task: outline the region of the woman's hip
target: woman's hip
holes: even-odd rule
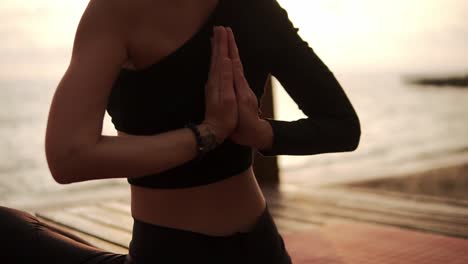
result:
[[[267,206],[257,219],[254,225],[246,232],[236,232],[235,234],[224,236],[214,236],[192,231],[156,225],[147,223],[134,219],[133,231],[133,235],[129,250],[130,256],[136,264],[155,263],[258,263],[283,264],[290,264],[291,260],[286,250],[282,236],[279,233]]]

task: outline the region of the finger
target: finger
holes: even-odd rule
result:
[[[221,101],[226,101],[230,102],[235,101],[236,96],[234,90],[234,83],[233,76],[232,63],[230,58],[224,58],[221,63],[222,63],[221,72],[221,79],[219,87],[220,87],[219,92],[219,97]]]
[[[218,54],[221,60],[228,57],[228,45],[227,32],[225,27],[221,26],[220,25],[219,34],[219,42],[216,44],[219,44],[218,51],[219,52]]]
[[[233,35],[232,31],[230,27],[227,28],[228,36],[228,54],[231,59],[231,60],[235,59],[234,46],[234,42]]]
[[[247,101],[256,99],[256,96],[250,87],[248,81],[245,76],[240,60],[236,59],[238,60],[232,61],[233,67],[234,84],[237,98],[240,102],[247,102]]]
[[[231,62],[233,62],[234,55],[233,52],[233,42],[232,40],[230,27],[227,27],[227,33],[228,51],[228,55],[230,59],[231,57]],[[238,93],[237,89],[238,89],[235,81],[236,75],[234,69],[233,67],[233,69],[233,89],[237,97]],[[232,68],[233,66],[234,68],[234,64],[232,64]]]
[[[233,76],[235,91],[238,100],[241,101],[245,101],[248,95],[247,90],[248,89],[249,89],[245,79],[242,72],[240,68],[236,66],[233,61]]]
[[[217,60],[220,66],[221,65],[220,69],[221,79],[219,87],[220,89],[220,98],[223,98],[225,100],[229,100],[235,98],[235,94],[233,84],[234,82],[233,77],[232,62],[228,55],[228,38],[226,28],[219,25],[217,33],[218,40],[217,45]]]
[[[229,27],[227,27],[228,36],[230,47],[230,54],[232,57],[230,58],[234,59],[239,58],[238,52],[236,44],[234,35],[232,29]]]
[[[242,65],[240,57],[239,52],[233,31],[232,30],[230,27],[227,28],[230,46],[230,56],[232,60],[236,63],[240,63],[240,65],[243,72],[243,65]]]
[[[234,86],[237,99],[243,99],[243,95],[241,86],[243,85],[242,79],[240,78],[240,74],[238,70],[237,69],[238,65],[237,61],[239,61],[238,57],[238,53],[236,53],[235,48],[235,42],[233,33],[231,28],[229,27],[227,28],[228,36],[228,40],[229,46],[228,44],[229,50],[229,56],[232,60],[233,72]]]

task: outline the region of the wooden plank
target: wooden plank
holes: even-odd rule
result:
[[[281,203],[288,204],[292,204],[304,201],[315,204],[325,204],[329,206],[341,206],[345,207],[354,206],[360,206],[368,208],[374,208],[377,210],[388,210],[388,212],[404,212],[412,215],[429,216],[433,219],[441,221],[452,222],[456,224],[468,224],[468,207],[461,207],[448,204],[433,203],[413,201],[406,199],[400,199],[393,197],[387,197],[380,195],[372,195],[355,192],[350,192],[346,190],[317,190],[306,194],[300,194],[296,193],[290,194],[284,194]]]
[[[377,197],[365,195],[358,193],[347,193],[343,190],[336,191],[341,195],[328,191],[318,190],[305,195],[301,192],[290,192],[274,193],[273,197],[277,198],[269,200],[272,208],[283,206],[289,208],[289,214],[294,214],[305,219],[314,215],[319,217],[324,222],[329,218],[337,218],[341,217],[351,219],[374,222],[444,234],[449,235],[467,237],[468,227],[466,224],[468,220],[463,214],[459,215],[459,208],[454,208],[446,204],[435,204],[435,206],[417,202],[409,203],[407,199],[403,200],[397,200],[393,197],[377,196]],[[303,206],[296,206],[301,203]]]
[[[92,236],[96,236],[107,242],[123,247],[128,247],[129,243],[131,240],[131,233],[128,232],[121,229],[116,229],[111,226],[100,223],[84,218],[78,216],[69,212],[61,210],[54,211],[49,211],[45,212],[37,213],[37,215],[45,219],[78,231]]]
[[[389,211],[385,212],[379,211],[374,208],[368,208],[364,205],[360,206],[357,204],[354,206],[344,206],[343,204],[333,203],[316,203],[311,207],[311,200],[303,199],[302,201],[296,198],[295,202],[289,202],[291,208],[292,206],[296,210],[310,211],[311,212],[306,214],[319,214],[331,217],[339,217],[363,221],[375,222],[377,223],[386,224],[418,230],[427,231],[448,235],[460,237],[468,237],[468,228],[451,223],[443,223],[429,219],[415,219],[404,212],[399,214],[394,211]]]
[[[401,216],[377,214],[377,213],[370,211],[367,212],[363,210],[350,209],[340,208],[332,209],[334,208],[327,208],[323,212],[330,215],[336,217],[346,218],[355,220],[371,222],[401,227],[422,231],[427,231],[440,234],[457,237],[468,238],[468,232],[466,228],[452,225],[448,225],[440,224],[429,221],[424,221],[401,217]]]
[[[128,214],[121,213],[121,212],[98,206],[81,206],[77,207],[71,208],[65,210],[76,215],[79,217],[85,218],[98,223],[113,227],[113,228],[120,229],[124,231],[132,232],[133,224],[133,218]]]
[[[450,215],[433,213],[420,210],[415,207],[413,211],[409,208],[400,208],[397,206],[393,207],[393,206],[387,204],[381,205],[382,204],[362,203],[360,204],[353,201],[349,201],[347,202],[343,202],[339,204],[339,207],[343,208],[358,209],[356,210],[363,209],[373,211],[377,213],[385,214],[398,215],[404,217],[442,223],[447,224],[452,224],[456,226],[465,226],[468,230],[468,221],[465,219]]]
[[[277,203],[273,202],[269,208],[269,209],[274,217],[278,217],[293,220],[300,221],[306,223],[310,223],[316,225],[320,225],[326,222],[326,218],[312,211],[305,211],[300,208],[295,207],[287,206],[281,203]]]
[[[457,218],[468,222],[468,207],[464,206],[458,206],[432,201],[434,202],[426,201],[422,202],[417,200],[405,198],[401,199],[396,197],[386,196],[382,194],[375,194],[363,193],[352,191],[337,190],[331,195],[339,195],[349,197],[354,201],[359,203],[366,202],[378,203],[379,205],[394,208],[400,210],[402,209],[427,213],[433,215],[435,214],[449,216],[452,218]],[[340,203],[345,203],[351,200],[341,200]],[[330,194],[330,191],[326,192]],[[319,193],[323,195],[323,192]]]
[[[114,210],[118,212],[120,212],[124,214],[131,215],[131,206],[129,202],[119,201],[111,201],[107,202],[97,203],[98,206]]]
[[[293,232],[304,231],[313,229],[317,229],[318,225],[306,222],[298,221],[291,219],[279,217],[274,217],[275,224],[276,224],[280,233],[289,233]]]
[[[40,193],[36,194],[32,193],[27,195],[22,194],[14,195],[7,199],[3,205],[7,205],[10,207],[26,211],[32,212],[65,208],[79,204],[93,204],[97,201],[109,201],[116,200],[116,198],[123,198],[127,196],[130,196],[128,184],[124,185],[118,182],[113,184],[106,183],[89,186],[89,188],[84,186],[78,187],[69,186],[65,189],[49,192],[45,195]],[[114,180],[108,180],[112,182]],[[83,184],[86,185],[85,181]]]
[[[128,248],[111,243],[108,242],[103,240],[98,237],[95,236],[98,234],[92,235],[90,235],[65,226],[48,220],[39,216],[36,217],[40,220],[40,221],[57,228],[60,229],[64,230],[73,234],[79,237],[97,247],[103,250],[110,252],[121,254],[128,254]]]
[[[299,190],[291,191],[283,190],[279,199],[270,200],[270,205],[282,204],[291,208],[295,211],[302,212],[306,215],[317,215],[324,216],[326,221],[328,217],[340,217],[364,221],[375,222],[419,230],[432,232],[460,237],[467,237],[468,228],[466,224],[468,220],[466,216],[468,208],[434,202],[430,203],[426,202],[412,201],[408,199],[401,199],[379,195],[363,194],[358,192],[339,189],[322,189],[310,190],[306,192]]]
[[[468,208],[461,207],[444,204],[428,203],[422,203],[414,201],[403,200],[398,198],[377,196],[370,196],[366,194],[346,193],[346,191],[339,193],[338,191],[330,192],[329,191],[323,192],[322,191],[318,192],[320,196],[313,199],[322,199],[323,203],[329,200],[329,204],[332,204],[337,207],[362,209],[371,210],[386,214],[400,215],[406,217],[431,221],[468,227]],[[310,199],[309,197],[304,200]]]
[[[364,187],[346,186],[341,187],[341,189],[348,189],[351,191],[362,193],[367,193],[382,196],[400,198],[398,199],[412,200],[424,203],[430,202],[428,203],[446,204],[455,206],[468,207],[468,200],[456,199],[444,197],[440,197],[420,194],[415,194],[384,190],[380,189],[375,189]]]
[[[320,210],[322,214],[327,215],[330,217],[339,218],[345,218],[362,221],[372,222],[408,228],[417,230],[426,231],[447,235],[461,237],[467,237],[467,228],[458,226],[451,224],[443,224],[432,221],[415,219],[389,214],[382,214],[371,210],[367,210],[360,208],[329,207],[325,206],[323,207],[315,207],[315,210]]]

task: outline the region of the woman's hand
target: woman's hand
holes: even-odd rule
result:
[[[228,34],[229,52],[229,56],[232,60],[234,83],[237,101],[238,115],[238,122],[235,129],[229,138],[235,143],[242,145],[250,146],[257,149],[267,148],[271,144],[271,140],[272,133],[271,128],[267,121],[266,121],[259,116],[259,108],[257,98],[255,94],[250,87],[245,77],[242,63],[240,59],[239,53],[232,30],[228,26],[227,30]]]
[[[214,133],[219,144],[229,136],[237,124],[238,116],[238,111],[236,97],[234,89],[233,72],[231,59],[228,55],[228,35],[226,30],[223,26],[214,27],[214,32],[212,40],[212,52],[210,70],[208,80],[205,86],[205,102],[206,106],[205,113],[205,119],[201,125],[206,126]]]

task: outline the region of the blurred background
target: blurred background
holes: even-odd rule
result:
[[[290,184],[317,185],[404,176],[414,172],[468,163],[468,89],[459,87],[411,84],[405,81],[408,77],[420,76],[433,78],[468,75],[468,25],[466,21],[467,0],[396,0],[392,1],[374,0],[277,0],[286,10],[301,35],[338,78],[354,106],[361,120],[362,134],[360,146],[356,151],[348,153],[332,153],[309,156],[279,156],[281,182]],[[128,183],[123,179],[99,180],[64,186],[56,183],[50,175],[45,158],[44,143],[47,116],[54,91],[69,62],[76,27],[88,1],[84,0],[65,1],[57,0],[1,0],[0,8],[0,203],[62,191],[77,191],[101,187],[124,186]],[[276,119],[294,120],[304,116],[276,80],[272,80]],[[104,134],[115,135],[115,131],[108,115],[105,117]]]

